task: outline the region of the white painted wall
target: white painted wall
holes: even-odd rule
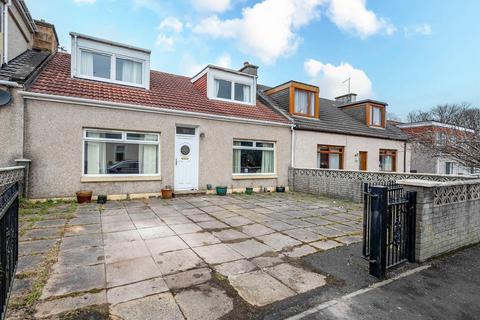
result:
[[[380,149],[386,149],[397,150],[397,172],[404,172],[404,157],[406,153],[406,172],[410,172],[410,147],[407,143],[407,149],[405,154],[405,143],[401,141],[345,135],[311,131],[295,130],[295,146],[294,161],[295,167],[317,168],[317,145],[331,145],[344,147],[344,170],[359,170],[359,164],[357,155],[359,151],[368,151],[367,170],[372,171],[379,171],[379,153]]]

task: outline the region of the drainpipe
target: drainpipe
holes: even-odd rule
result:
[[[2,19],[3,23],[2,27],[3,35],[3,55],[2,64],[7,64],[8,62],[8,9],[11,4],[11,0],[8,0],[7,2],[3,4],[2,9]]]
[[[295,159],[294,155],[295,147],[295,135],[294,126],[291,126],[291,167],[293,168],[295,164]]]
[[[407,142],[404,142],[404,173],[406,173],[406,169],[407,165],[406,167],[407,155]]]

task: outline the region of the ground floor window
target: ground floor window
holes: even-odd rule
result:
[[[234,140],[233,145],[233,174],[275,174],[275,143],[271,142],[254,141],[238,140]]]
[[[317,167],[324,169],[343,169],[343,161],[344,147],[340,146],[318,145],[317,150]]]
[[[159,174],[159,134],[155,133],[144,133],[89,129],[84,129],[84,167],[83,171],[85,175],[155,175]]]
[[[445,169],[445,173],[448,175],[453,175],[454,173],[454,167],[455,163],[453,162],[446,162],[445,165],[446,165]]]
[[[396,166],[397,152],[396,150],[392,150],[380,149],[379,158],[379,163],[380,169],[381,171],[390,172],[395,172],[396,170]]]

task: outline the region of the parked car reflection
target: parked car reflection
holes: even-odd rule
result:
[[[117,163],[107,168],[107,170],[108,174],[139,174],[139,161],[135,160],[125,160]]]

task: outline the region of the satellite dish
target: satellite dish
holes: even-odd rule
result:
[[[0,106],[3,106],[8,104],[11,100],[11,95],[8,91],[2,90],[0,90]]]

